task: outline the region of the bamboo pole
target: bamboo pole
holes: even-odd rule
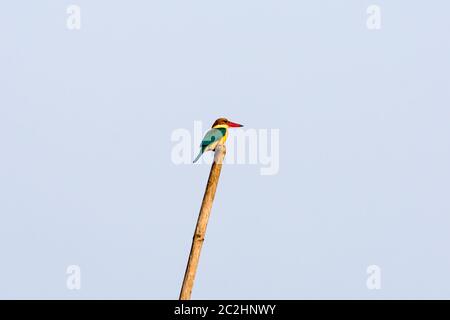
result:
[[[214,161],[212,165],[206,188],[200,210],[193,238],[189,257],[181,290],[179,298],[181,300],[190,300],[195,278],[197,268],[209,218],[219,179],[223,161],[226,153],[226,149],[225,145],[218,145],[215,150]]]

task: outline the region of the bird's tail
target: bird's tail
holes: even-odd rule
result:
[[[198,160],[201,156],[203,152],[201,150],[200,152],[196,158],[194,159],[193,163],[197,162]]]

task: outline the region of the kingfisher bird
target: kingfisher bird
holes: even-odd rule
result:
[[[228,128],[233,127],[243,127],[243,125],[236,123],[232,122],[225,118],[218,118],[213,124],[211,128],[205,135],[200,145],[200,151],[198,155],[193,162],[194,163],[199,159],[204,152],[209,151],[214,151],[218,144],[224,144],[228,136]]]

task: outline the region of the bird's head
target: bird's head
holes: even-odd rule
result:
[[[227,127],[243,127],[243,125],[236,123],[232,122],[225,118],[219,118],[213,123],[212,128],[214,128],[218,126],[229,128]]]

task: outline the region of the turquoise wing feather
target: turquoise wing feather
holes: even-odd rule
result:
[[[220,140],[221,138],[225,136],[227,128],[211,128],[205,135],[200,145],[201,150],[200,151],[198,155],[194,160],[194,164],[200,157],[208,146],[216,141]]]
[[[226,128],[213,128],[208,131],[202,141],[200,146],[202,154],[206,148],[212,143],[221,139],[221,138],[225,136],[226,132]]]

